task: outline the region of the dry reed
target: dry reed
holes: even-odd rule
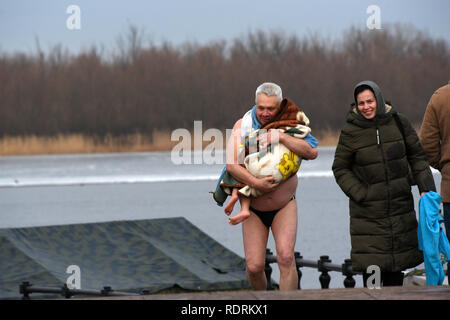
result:
[[[152,138],[142,134],[131,134],[119,137],[107,136],[103,138],[96,138],[81,134],[58,135],[53,137],[26,136],[14,137],[7,136],[0,139],[0,155],[4,156],[11,155],[61,154],[90,153],[134,152],[165,151],[169,151],[182,140],[171,141],[171,132],[167,131],[155,131]],[[320,146],[329,146],[336,145],[338,140],[338,133],[328,130],[329,131],[317,132],[317,136]],[[210,144],[210,141],[202,141],[203,148]],[[191,146],[194,146],[194,135],[191,134]],[[222,145],[225,146],[225,133]]]
[[[80,134],[58,135],[54,137],[25,136],[17,137],[3,137],[0,141],[0,155],[23,155],[46,154],[62,154],[85,153],[131,152],[156,151],[170,150],[170,135],[162,132],[155,132],[153,139],[141,134],[132,134],[120,137],[107,136],[101,139]]]

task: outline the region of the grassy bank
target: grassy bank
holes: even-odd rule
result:
[[[153,138],[140,134],[134,134],[118,137],[107,136],[102,139],[80,134],[60,135],[52,137],[27,136],[11,137],[4,137],[0,139],[0,155],[26,155],[49,154],[101,153],[122,152],[169,151],[181,141],[171,141],[171,132],[154,132]],[[339,133],[331,131],[316,132],[315,135],[319,140],[319,146],[333,146],[337,144]],[[203,141],[203,148],[212,142],[210,141]],[[192,137],[192,147],[193,145],[193,134]]]

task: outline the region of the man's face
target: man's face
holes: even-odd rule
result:
[[[256,115],[258,120],[261,124],[263,126],[272,121],[279,109],[279,104],[276,96],[268,96],[262,93],[257,96],[257,104]]]
[[[358,109],[363,116],[368,120],[373,119],[376,115],[377,106],[376,99],[372,91],[368,89],[361,92],[357,95],[357,105]]]

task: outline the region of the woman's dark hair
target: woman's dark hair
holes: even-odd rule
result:
[[[356,100],[358,94],[366,90],[370,90],[371,91],[375,94],[373,91],[373,89],[369,86],[364,84],[360,86],[359,86],[355,89],[354,96],[355,102],[357,102],[357,98]]]

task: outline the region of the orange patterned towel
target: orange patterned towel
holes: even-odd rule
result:
[[[286,127],[295,127],[298,125],[304,125],[308,126],[310,124],[305,122],[304,115],[299,108],[293,101],[288,98],[284,98],[280,105],[280,109],[278,113],[274,118],[274,120],[260,129],[286,129]]]

